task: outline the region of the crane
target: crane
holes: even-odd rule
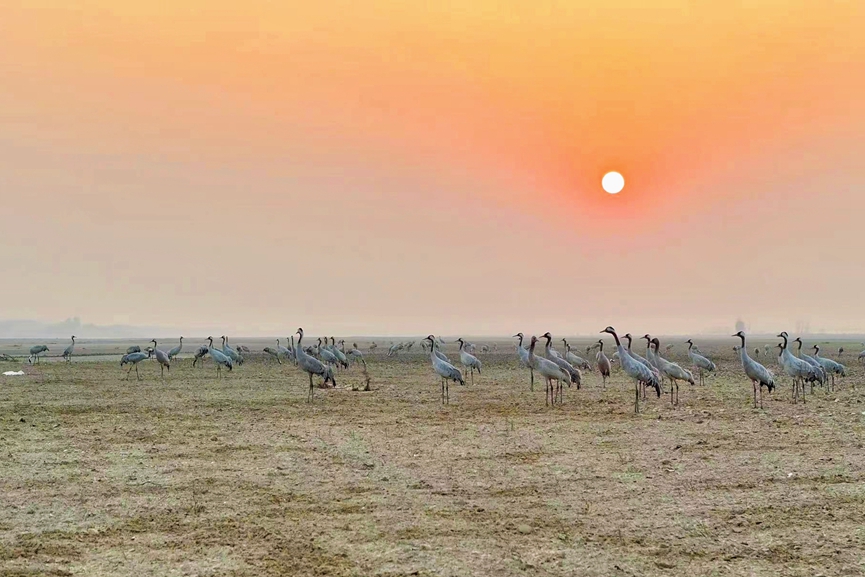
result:
[[[599,350],[596,356],[596,361],[597,367],[602,377],[603,388],[605,388],[606,379],[611,376],[611,363],[609,358],[605,354],[603,349],[604,345],[603,339],[598,341],[599,346]]]
[[[209,347],[206,345],[199,346],[194,355],[193,364],[194,368],[200,360],[203,366],[203,360],[209,352]]]
[[[571,346],[564,337],[562,340],[565,347],[566,352],[564,358],[575,367],[580,369],[591,370],[591,366],[586,360],[579,356],[571,352]]]
[[[557,352],[552,349],[551,344],[552,338],[551,333],[547,332],[539,338],[546,338],[545,351],[546,358],[552,361],[556,364],[570,376],[568,383],[575,383],[579,390],[581,387],[581,374],[579,370],[574,367],[567,361],[560,356]]]
[[[325,338],[324,344],[322,346],[322,340],[320,337],[318,340],[318,347],[319,355],[324,363],[331,365],[335,365],[339,363],[339,362],[336,356],[330,349]]]
[[[615,341],[619,359],[623,369],[627,375],[635,381],[635,413],[639,413],[639,404],[642,383],[654,387],[660,398],[660,381],[658,376],[645,364],[640,362],[631,355],[622,345],[613,327],[608,326],[600,333],[607,333],[612,335]]]
[[[170,359],[168,354],[158,348],[157,342],[154,338],[151,342],[153,343],[153,354],[161,367],[161,376],[164,380],[164,373],[165,369],[168,369],[170,374]]]
[[[135,368],[138,380],[142,380],[141,379],[138,369],[138,363],[146,359],[151,358],[151,352],[149,348],[146,353],[138,352],[128,353],[121,358],[120,367],[122,367],[126,364],[131,364],[127,374],[126,380],[128,381],[131,370]]]
[[[333,336],[330,336],[332,344],[330,348],[331,351],[337,359],[338,364],[343,368],[346,369],[348,368],[348,361],[346,356],[343,351],[339,349]],[[344,343],[344,340],[339,342]]]
[[[658,351],[660,344],[658,338],[654,338],[649,342],[654,345],[654,359],[660,373],[670,379],[671,387],[670,396],[671,394],[671,404],[679,405],[679,389],[678,380],[687,381],[691,386],[695,384],[694,379],[691,372],[661,357]],[[673,399],[674,388],[675,386],[675,403]]]
[[[169,360],[171,360],[178,356],[182,350],[183,346],[183,336],[180,336],[179,341],[179,345],[173,348],[168,352],[168,356]]]
[[[76,338],[73,334],[71,337],[71,343],[64,351],[61,357],[67,361],[65,362],[71,362],[71,358],[75,347],[75,340]]]
[[[796,356],[810,365],[815,368],[815,373],[808,379],[811,384],[812,391],[813,393],[813,382],[816,380],[821,386],[825,386],[828,375],[821,364],[812,357],[802,353],[801,351],[803,343],[800,337],[794,340],[798,345]]]
[[[832,390],[834,390],[835,382],[835,375],[837,374],[842,377],[846,376],[846,367],[842,364],[828,358],[824,358],[819,355],[820,347],[816,343],[813,347],[815,353],[814,357],[816,361],[820,363],[823,368],[831,377],[831,384]]]
[[[469,353],[465,348],[465,343],[461,337],[455,341],[460,343],[459,353],[461,362],[465,367],[470,369],[471,377],[471,383],[473,386],[473,372],[476,370],[481,374],[482,363],[477,357]]]
[[[745,373],[751,381],[754,395],[754,408],[757,408],[757,389],[759,385],[760,401],[760,408],[763,409],[762,396],[762,390],[765,385],[770,393],[775,389],[774,375],[767,369],[748,355],[745,340],[745,335],[742,330],[731,336],[741,338],[741,346],[737,347],[741,362]]]
[[[362,353],[358,347],[357,343],[353,343],[352,348],[346,354],[346,356],[362,363],[365,368],[366,366],[365,360]]]
[[[642,364],[652,372],[659,383],[662,380],[659,372],[647,359],[632,351],[632,337],[630,333],[626,333],[622,338],[628,340],[627,352],[633,359]],[[642,395],[644,400],[646,398],[645,383],[643,383]]]
[[[264,347],[262,352],[266,353],[271,356],[275,359],[277,360],[278,364],[282,364],[282,362],[280,358],[280,353],[276,350],[270,347]]]
[[[313,375],[320,375],[326,384],[329,379],[335,388],[337,385],[333,373],[325,364],[308,354],[304,351],[301,344],[304,333],[302,328],[299,328],[297,332],[299,337],[295,350],[298,366],[309,375],[309,383],[308,402],[314,402],[314,394]]]
[[[435,353],[437,349],[438,343],[433,335],[429,335],[426,340],[430,341],[431,345],[430,360],[435,371],[441,378],[441,400],[443,404],[449,404],[449,381],[459,382],[462,385],[466,385],[462,373],[453,365],[437,356]]]
[[[534,352],[537,341],[537,336],[532,336],[528,353],[528,364],[546,380],[545,395],[545,405],[555,405],[558,400],[563,401],[563,381],[570,381],[570,374],[554,362],[546,358],[538,357]],[[554,390],[552,381],[556,380],[556,386]]]
[[[802,360],[791,354],[788,348],[788,334],[784,331],[776,336],[783,339],[783,343],[777,345],[780,350],[779,357],[779,362],[784,370],[793,380],[793,390],[792,395],[794,403],[798,400],[800,383],[803,403],[805,402],[804,387],[804,380],[813,373],[812,367]]]
[[[229,371],[233,371],[233,362],[231,358],[222,351],[213,347],[213,337],[208,337],[209,344],[208,348],[208,352],[217,365],[217,376],[221,377],[222,375],[221,371],[223,366],[227,368]],[[225,337],[223,336],[223,341],[225,341]]]
[[[37,345],[30,348],[30,356],[28,360],[31,364],[39,362],[39,355],[50,350],[47,345]]]
[[[281,345],[280,339],[276,339],[277,348],[276,346],[277,359],[281,365],[280,357],[286,357],[291,358],[292,353],[289,349]],[[288,339],[287,340],[288,343]]]
[[[524,338],[523,332],[520,332],[512,337],[519,338],[516,348],[520,363],[530,370],[530,390],[533,391],[534,377],[534,370],[529,361],[529,351],[522,346]]]
[[[698,368],[700,384],[704,385],[704,371],[713,372],[717,370],[716,365],[709,359],[698,352],[699,348],[695,346],[692,340],[688,339],[685,343],[689,344],[688,353],[689,358],[694,365]]]
[[[242,360],[236,350],[232,348],[228,342],[228,337],[224,335],[221,338],[223,343],[221,352],[232,361],[232,363],[242,364]]]

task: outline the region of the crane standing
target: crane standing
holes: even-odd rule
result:
[[[66,360],[66,363],[71,362],[71,358],[75,347],[75,340],[76,338],[73,334],[71,337],[71,344],[63,351],[62,358]]]
[[[138,381],[141,379],[138,369],[138,363],[146,359],[151,358],[151,352],[149,348],[146,353],[138,352],[128,353],[121,358],[120,365],[121,369],[126,364],[131,364],[127,374],[126,380],[128,381],[132,368],[135,368]]]
[[[154,338],[151,342],[153,343],[153,354],[160,365],[161,369],[161,376],[164,380],[164,373],[165,369],[168,369],[170,374],[170,359],[168,354],[158,348],[157,342]]]
[[[435,354],[438,343],[433,335],[429,335],[426,340],[430,341],[431,345],[430,360],[435,371],[441,378],[441,400],[442,404],[449,404],[449,381],[459,382],[462,385],[466,385],[462,373],[454,366],[448,362],[443,360]]]
[[[775,389],[774,375],[767,369],[748,355],[745,340],[745,335],[742,330],[731,336],[741,338],[741,346],[737,347],[741,362],[745,373],[751,381],[754,395],[754,408],[757,408],[757,389],[759,385],[760,408],[763,409],[762,394],[762,389],[765,385],[770,393]]]
[[[299,337],[295,350],[298,366],[309,375],[309,381],[308,402],[314,403],[314,394],[313,375],[320,375],[326,384],[330,380],[335,388],[337,385],[332,370],[319,360],[306,353],[303,349],[301,344],[304,333],[302,328],[299,328],[297,332]]]
[[[605,354],[603,349],[604,345],[603,339],[598,341],[599,346],[599,350],[596,356],[597,367],[602,377],[603,388],[605,389],[606,380],[611,376],[611,363],[609,359]]]
[[[541,375],[546,380],[545,395],[545,405],[555,405],[559,398],[563,403],[563,381],[570,381],[570,374],[554,362],[546,358],[538,357],[534,352],[537,341],[537,336],[532,336],[528,353],[528,361],[531,367]],[[552,381],[556,380],[556,386],[554,390]]]
[[[180,336],[179,341],[179,345],[171,349],[168,354],[169,361],[175,359],[179,355],[182,350],[183,346],[183,336]]]
[[[523,332],[520,332],[513,336],[519,339],[516,348],[520,362],[524,366],[530,370],[530,390],[534,391],[534,370],[529,361],[529,351],[522,346],[524,338]]]
[[[692,340],[688,339],[685,343],[689,344],[688,353],[689,358],[693,364],[698,368],[700,385],[703,385],[705,381],[704,378],[704,370],[710,372],[715,372],[717,369],[716,365],[711,360],[695,351],[694,349],[699,350],[694,344]]]
[[[222,374],[221,371],[223,366],[227,368],[229,371],[233,371],[233,363],[232,359],[220,350],[213,347],[213,337],[208,337],[209,344],[208,349],[208,353],[217,365],[217,376],[221,378]]]
[[[660,383],[659,379],[653,371],[645,364],[640,362],[631,355],[622,345],[613,327],[609,326],[600,332],[611,334],[615,340],[618,356],[623,369],[627,375],[635,381],[635,413],[639,413],[639,404],[641,393],[641,385],[645,384],[655,388],[660,398]]]
[[[460,342],[459,354],[461,362],[465,367],[470,369],[471,384],[473,385],[473,374],[476,369],[480,376],[482,366],[481,361],[476,357],[465,350],[465,343],[461,337],[454,342]]]

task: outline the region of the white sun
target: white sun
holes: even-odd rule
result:
[[[624,187],[625,182],[623,176],[617,172],[607,172],[602,179],[602,186],[604,190],[610,194],[618,194]]]

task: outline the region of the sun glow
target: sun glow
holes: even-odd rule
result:
[[[610,194],[618,194],[623,188],[625,183],[624,178],[619,172],[609,172],[604,175],[602,179],[602,186],[604,190]]]

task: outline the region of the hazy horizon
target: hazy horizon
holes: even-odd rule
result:
[[[82,6],[15,0],[0,7],[0,174],[3,199],[1,318],[56,322],[74,315],[91,324],[181,328],[192,333],[215,327],[232,334],[281,334],[302,326],[312,335],[507,334],[536,327],[558,334],[592,334],[608,325],[660,334],[702,334],[742,320],[755,331],[863,332],[865,267],[861,266],[865,131],[865,3],[769,3],[755,6],[699,5],[681,0],[550,3],[523,2],[422,5],[372,1],[333,6],[184,0],[169,5],[95,0]],[[600,177],[610,169],[624,173],[626,188],[615,197],[600,190]]]

